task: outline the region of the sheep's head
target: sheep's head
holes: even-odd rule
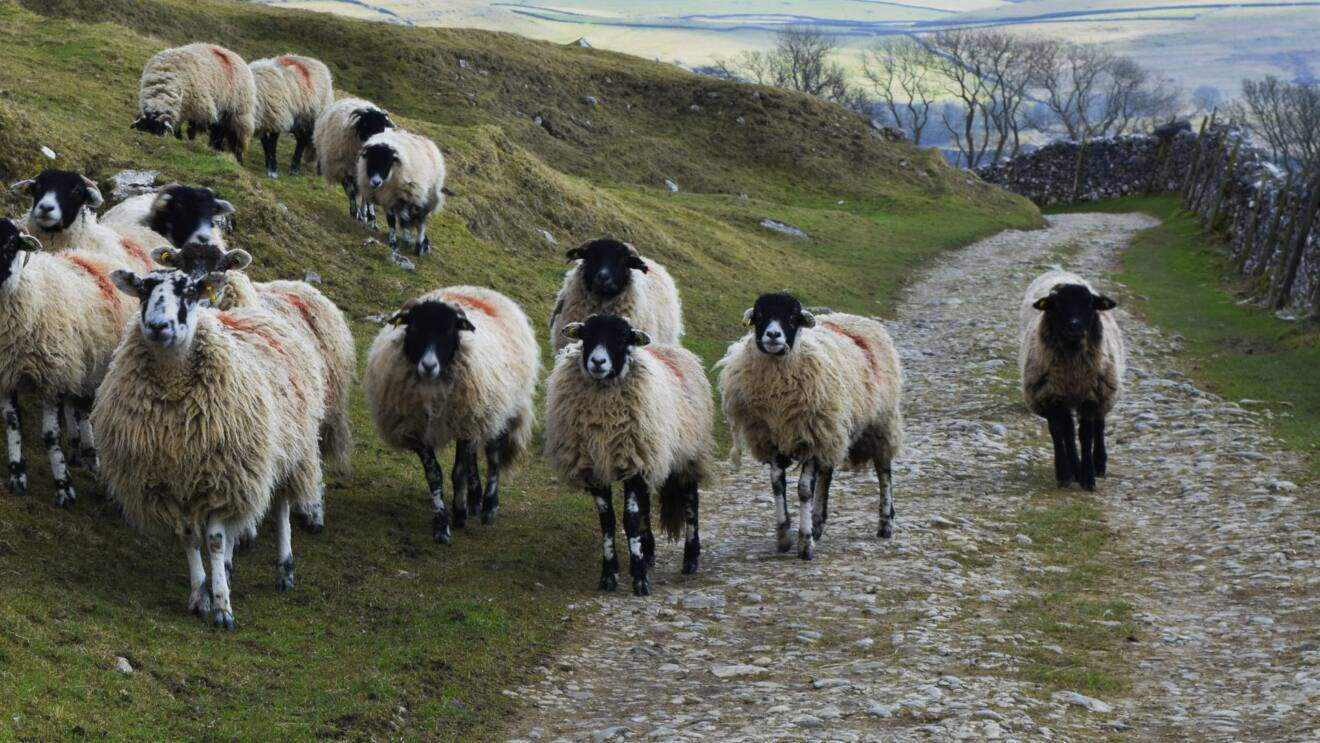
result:
[[[55,232],[67,229],[79,216],[84,208],[95,210],[103,204],[103,197],[95,182],[79,173],[70,171],[46,170],[33,179],[16,182],[11,185],[11,191],[31,198],[33,203],[29,215],[30,222],[44,230]]]
[[[373,189],[379,188],[389,180],[394,169],[401,161],[401,157],[394,147],[385,143],[378,142],[373,144],[369,143],[360,150],[359,159],[363,164],[368,186]]]
[[[376,108],[360,108],[353,111],[349,120],[360,142],[365,142],[375,135],[389,128],[395,128],[394,123],[387,112]]]
[[[111,273],[111,280],[123,292],[138,299],[140,303],[140,331],[147,342],[161,349],[185,350],[190,346],[195,332],[199,307],[218,304],[218,295],[228,283],[224,273],[213,273],[194,278],[181,271],[157,271],[141,276],[125,269]]]
[[[460,350],[461,340],[460,334],[464,332],[475,332],[476,328],[461,309],[448,303],[430,300],[422,302],[409,301],[387,321],[391,325],[404,328],[403,352],[408,361],[413,364],[417,374],[422,380],[437,380],[449,369]]]
[[[28,234],[14,221],[7,219],[0,219],[0,294],[10,289],[12,282],[16,281],[31,252],[39,251],[42,247],[40,241]]]
[[[171,114],[151,111],[144,111],[139,116],[129,127],[133,129],[160,136],[172,134],[177,130],[177,123]]]
[[[562,333],[568,339],[581,342],[580,362],[583,373],[594,380],[601,381],[625,376],[629,368],[632,348],[649,345],[652,341],[647,333],[632,327],[627,319],[613,315],[592,315],[583,322],[569,324],[563,328]]]
[[[768,293],[758,298],[755,305],[744,312],[744,324],[752,328],[756,345],[761,352],[774,356],[784,356],[794,347],[800,329],[814,327],[816,322],[812,313],[803,308],[799,300],[787,293]]]
[[[208,188],[171,184],[160,188],[147,216],[146,226],[169,239],[174,246],[179,247],[189,243],[204,245],[220,243],[217,221],[235,211],[231,203],[216,196],[215,192]]]
[[[630,286],[633,269],[648,274],[647,264],[632,246],[614,239],[602,238],[567,251],[566,256],[569,260],[581,260],[579,272],[585,288],[592,294],[607,299],[618,296]]]
[[[1094,344],[1100,340],[1102,332],[1099,312],[1111,310],[1116,306],[1116,302],[1107,296],[1094,294],[1088,287],[1080,284],[1058,284],[1053,287],[1049,294],[1033,303],[1035,309],[1044,313],[1044,322],[1048,340],[1058,347],[1076,350],[1083,347],[1089,342]]]

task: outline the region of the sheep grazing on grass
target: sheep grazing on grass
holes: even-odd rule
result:
[[[103,204],[103,197],[95,182],[79,173],[69,171],[45,170],[35,178],[12,183],[11,190],[32,200],[32,206],[26,218],[26,229],[49,250],[59,251],[76,249],[99,253],[109,260],[119,263],[115,268],[147,269],[152,265],[148,250],[159,236],[142,229],[121,229],[98,222],[94,210]]]
[[[717,364],[724,411],[733,435],[736,454],[744,450],[771,466],[779,551],[792,549],[792,521],[787,500],[786,472],[795,460],[803,462],[798,484],[800,507],[797,543],[799,558],[812,559],[814,542],[821,538],[828,515],[829,488],[835,468],[873,466],[878,478],[880,496],[878,537],[891,538],[893,530],[892,462],[902,446],[903,430],[900,408],[902,373],[896,349],[885,327],[877,320],[841,313],[829,314],[819,321],[788,293],[763,294],[743,318],[753,330],[730,346],[724,358]]]
[[[150,244],[152,248],[167,241],[176,248],[186,244],[213,245],[223,246],[224,242],[220,227],[222,220],[235,211],[231,202],[218,198],[211,188],[187,186],[175,183],[164,186],[154,192],[129,198],[107,211],[101,220],[102,224],[124,234],[131,229],[144,229],[162,238]]]
[[[189,139],[193,139],[199,130],[207,130],[211,148],[233,153],[240,164],[255,129],[256,96],[253,75],[245,61],[232,51],[212,44],[196,43],[161,51],[147,61],[142,72],[139,91],[139,117],[131,124],[132,128],[156,135],[173,135],[181,139],[186,124]]]
[[[60,441],[60,406],[66,403],[72,410],[71,444],[82,450],[83,461],[94,467],[97,460],[92,431],[85,416],[106,370],[125,324],[130,320],[137,306],[116,292],[109,276],[119,266],[97,252],[73,250],[56,253],[41,252],[40,242],[8,219],[0,221],[0,401],[7,430],[9,487],[16,496],[27,493],[26,467],[22,455],[17,394],[30,395],[42,402],[42,432],[55,484],[56,505],[70,508],[77,498]]]
[[[119,270],[111,278],[121,291],[140,300],[140,321],[126,329],[93,410],[92,421],[100,439],[103,470],[110,496],[119,504],[129,522],[138,528],[171,530],[184,544],[191,580],[189,608],[224,630],[235,627],[228,577],[235,537],[253,530],[274,503],[278,536],[277,587],[290,590],[294,576],[289,513],[293,507],[320,502],[324,491],[318,437],[325,412],[325,382],[314,345],[276,314],[256,305],[222,312],[206,306],[227,283],[224,273],[195,278],[180,271],[159,271],[143,276]],[[209,582],[202,549],[209,556]]]
[[[1031,412],[1047,419],[1053,443],[1056,479],[1063,488],[1075,479],[1084,490],[1094,491],[1097,477],[1106,475],[1105,418],[1120,396],[1127,357],[1120,329],[1111,312],[1116,301],[1097,293],[1087,281],[1073,273],[1054,269],[1031,282],[1021,308],[1021,345],[1019,358],[1025,402]],[[1078,433],[1081,441],[1080,456],[1078,450]]]
[[[355,98],[347,98],[329,104],[315,121],[313,140],[318,173],[330,183],[342,185],[348,199],[350,216],[374,228],[376,224],[374,207],[365,199],[358,205],[357,162],[361,148],[371,137],[395,126],[388,113],[368,101]]]
[[[378,334],[370,349],[364,383],[371,417],[382,439],[392,448],[415,452],[421,460],[432,499],[434,539],[445,544],[452,542],[451,527],[462,529],[470,512],[487,524],[494,522],[498,506],[498,490],[501,473],[522,459],[529,447],[534,419],[533,397],[540,370],[539,352],[530,323],[518,305],[499,293],[481,287],[457,286],[433,291],[406,303]],[[443,495],[443,476],[434,451],[445,447],[456,441],[455,461],[452,474],[453,514],[446,511]],[[477,465],[477,453],[484,447],[488,478],[483,496]]]
[[[570,342],[560,331],[569,323],[582,321],[594,314],[611,314],[628,317],[633,326],[647,333],[658,345],[677,345],[683,333],[681,303],[675,283],[668,272],[656,262],[641,256],[630,244],[603,237],[568,251],[565,256],[578,264],[568,271],[557,297],[551,319],[551,344],[556,352]]]
[[[628,542],[634,595],[649,595],[648,566],[654,564],[655,548],[650,519],[650,492],[659,489],[661,527],[674,540],[686,529],[683,574],[697,571],[700,551],[698,524],[699,485],[711,475],[713,404],[710,386],[698,357],[679,346],[651,346],[648,334],[632,327],[626,319],[616,316],[594,316],[565,326],[562,332],[574,343],[558,354],[547,391],[546,454],[562,482],[582,487],[594,497],[603,535],[601,590],[616,589],[618,566],[614,545],[615,520],[610,483],[622,480],[625,500],[624,525]]]
[[[305,149],[312,141],[314,128],[320,113],[334,101],[331,73],[324,63],[312,58],[298,55],[283,55],[278,57],[258,60],[249,65],[255,83],[256,93],[255,131],[260,137],[264,151],[268,176],[278,178],[277,151],[280,133],[291,132],[295,139],[295,148],[289,173],[296,176],[300,169]]]
[[[446,173],[444,157],[433,141],[421,136],[397,130],[387,130],[371,137],[362,147],[357,164],[357,187],[367,200],[385,210],[389,227],[389,244],[393,252],[398,252],[398,233],[402,231],[404,243],[420,258],[430,251],[430,243],[425,233],[428,218],[443,207],[444,199],[443,189]]]

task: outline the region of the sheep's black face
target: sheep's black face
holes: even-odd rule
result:
[[[34,202],[29,214],[30,222],[47,231],[62,231],[72,225],[84,208],[97,209],[103,202],[101,194],[95,183],[78,173],[69,171],[45,170],[34,179],[17,182],[11,188],[14,192],[29,196]]]
[[[376,144],[365,147],[361,155],[365,162],[365,169],[370,187],[378,188],[389,180],[392,171],[399,160],[398,155],[394,148],[386,144]]]
[[[631,327],[626,319],[611,315],[593,315],[584,322],[569,324],[563,328],[563,335],[569,339],[581,341],[581,368],[586,375],[598,381],[616,378],[625,374],[629,365],[631,347],[644,346],[651,342],[649,335]]]
[[[446,303],[435,301],[427,301],[408,306],[396,313],[390,323],[405,326],[403,350],[405,356],[414,366],[419,377],[425,380],[437,380],[451,365],[459,350],[461,332],[474,332],[476,328],[461,311]]]
[[[131,124],[130,128],[159,136],[163,136],[174,132],[175,124],[169,116],[154,112],[144,112]]]
[[[21,267],[20,261],[26,252],[33,252],[41,249],[40,242],[23,231],[18,224],[8,219],[0,219],[0,290],[7,289],[11,279],[17,275]]]
[[[173,185],[163,188],[152,205],[148,218],[148,227],[167,238],[176,248],[187,244],[212,245],[219,243],[217,235],[217,220],[234,212],[234,208],[230,202],[217,198],[215,193],[208,188]]]
[[[354,111],[350,118],[351,123],[360,142],[365,142],[373,136],[389,128],[394,128],[395,124],[386,112],[376,109],[363,108]]]
[[[200,277],[192,277],[180,271],[154,271],[143,278],[129,271],[120,270],[111,274],[111,279],[122,292],[138,299],[140,303],[140,331],[145,340],[161,349],[184,349],[190,345],[196,329],[197,309],[200,303],[214,304],[218,293],[226,286],[227,280],[224,274],[215,273]]]
[[[1087,287],[1079,284],[1061,284],[1054,286],[1049,295],[1036,301],[1033,306],[1044,313],[1047,336],[1052,343],[1059,347],[1075,350],[1084,346],[1088,341],[1093,344],[1098,343],[1103,335],[1099,312],[1113,309],[1116,305],[1115,301],[1105,296],[1093,294]]]
[[[744,313],[744,323],[752,327],[757,348],[764,353],[776,356],[783,356],[794,346],[800,329],[815,326],[814,316],[804,309],[796,298],[786,293],[771,293],[760,296],[753,307]]]
[[[606,299],[618,296],[631,285],[631,271],[636,270],[647,274],[648,268],[644,260],[628,245],[616,240],[606,238],[593,241],[567,252],[566,257],[571,260],[582,260],[579,273],[587,291],[596,296]]]

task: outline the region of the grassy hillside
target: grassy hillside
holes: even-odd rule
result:
[[[44,144],[58,153],[55,166],[81,170],[103,182],[123,167],[154,167],[168,180],[210,185],[239,208],[231,243],[252,251],[258,278],[324,276],[323,290],[347,310],[363,351],[378,328],[368,320],[427,288],[454,283],[491,284],[524,304],[542,336],[568,246],[605,233],[620,235],[672,268],[685,297],[690,346],[711,363],[740,331],[740,312],[762,290],[789,288],[813,303],[873,314],[885,314],[905,276],[927,257],[996,230],[1039,223],[1033,206],[947,168],[937,155],[874,140],[860,118],[800,96],[712,81],[625,56],[476,31],[417,30],[243,4],[183,1],[0,2],[0,179],[9,182],[51,165],[38,152]],[[591,591],[596,573],[596,520],[584,497],[555,486],[540,463],[506,479],[500,524],[472,527],[444,549],[431,543],[422,472],[411,457],[386,451],[371,431],[359,396],[355,403],[355,473],[329,482],[327,531],[317,537],[295,536],[298,588],[286,596],[273,590],[274,550],[268,539],[238,559],[234,587],[239,631],[231,637],[212,632],[184,612],[185,564],[175,545],[129,532],[89,478],[79,477],[82,499],[72,513],[55,511],[30,407],[26,433],[33,494],[24,501],[0,494],[0,737],[57,738],[78,735],[202,737],[498,737],[511,705],[498,691],[519,680],[550,647],[571,637],[572,603]],[[449,160],[451,200],[431,231],[434,253],[414,273],[395,268],[381,245],[363,246],[370,233],[348,218],[341,192],[310,177],[265,179],[256,147],[244,168],[203,146],[132,133],[138,72],[154,50],[200,38],[228,45],[249,59],[293,50],[327,60],[341,91],[370,97],[393,111],[401,124],[436,138]],[[659,553],[657,592],[679,572],[673,547]],[[757,226],[767,216],[809,231],[810,239],[791,238]],[[23,207],[4,189],[0,213],[17,216]],[[115,656],[128,657],[137,672],[117,674]]]

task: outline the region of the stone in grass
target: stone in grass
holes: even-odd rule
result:
[[[930,525],[936,528],[947,529],[957,528],[958,524],[942,516],[935,516],[930,519]]]
[[[812,681],[812,687],[817,690],[842,687],[851,686],[851,682],[843,678],[823,678]]]
[[[1072,691],[1059,691],[1051,695],[1052,701],[1078,706],[1093,712],[1104,714],[1112,711],[1112,706],[1104,701]]]
[[[678,193],[680,190],[679,186],[672,180],[666,179],[664,182],[664,184],[668,190],[672,193]]]
[[[716,665],[711,668],[711,673],[718,678],[732,678],[759,675],[764,673],[768,670],[764,667],[748,664],[726,664],[724,665]]]
[[[759,223],[761,227],[796,237],[805,238],[810,237],[809,233],[795,227],[767,218],[765,218]]]
[[[882,705],[875,705],[868,708],[868,713],[881,718],[888,718],[893,715],[893,711],[890,707]]]
[[[415,264],[407,257],[396,252],[391,254],[390,259],[395,265],[405,270],[410,271],[415,270]]]
[[[135,670],[132,664],[126,657],[120,656],[116,656],[116,670],[121,673],[126,674],[132,674]]]

